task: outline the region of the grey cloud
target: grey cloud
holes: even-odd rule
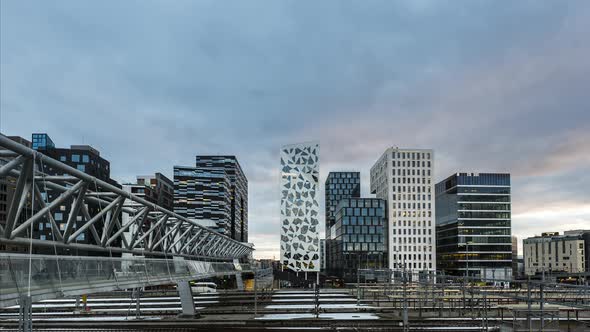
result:
[[[262,247],[272,251],[278,226],[278,152],[281,144],[320,139],[323,179],[330,169],[357,169],[363,172],[363,192],[368,195],[368,169],[388,146],[435,148],[438,180],[458,170],[507,171],[514,173],[515,211],[522,213],[536,209],[535,197],[546,203],[554,196],[556,205],[579,206],[587,201],[588,135],[587,88],[590,84],[590,49],[586,40],[590,25],[590,5],[581,1],[569,3],[522,1],[499,5],[497,1],[323,1],[314,3],[291,1],[224,2],[220,1],[106,1],[91,3],[68,1],[0,1],[0,128],[3,133],[27,136],[33,131],[48,131],[61,146],[83,141],[97,146],[112,163],[113,176],[122,180],[157,171],[171,175],[172,164],[192,164],[196,153],[236,153],[250,181],[250,210],[252,238]]]

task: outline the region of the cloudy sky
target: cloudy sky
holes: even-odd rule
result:
[[[511,172],[513,181],[513,233],[520,237],[590,226],[590,1],[389,1],[216,1],[39,1],[5,0],[0,1],[0,130],[3,134],[29,137],[32,131],[48,132],[57,145],[92,144],[111,162],[113,179],[130,182],[136,175],[160,172],[171,175],[173,165],[192,165],[196,154],[236,154],[249,178],[250,239],[256,244],[258,257],[279,257],[279,146],[308,140],[320,140],[322,180],[334,170],[361,170],[364,195],[368,195],[368,170],[388,146],[436,149],[436,181],[458,171]]]

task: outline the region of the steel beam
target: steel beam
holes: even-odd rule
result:
[[[137,213],[128,223],[119,228],[119,229],[115,234],[111,236],[103,246],[107,246],[128,229],[132,225],[139,219],[143,219],[149,212],[149,207],[145,207]]]
[[[72,203],[72,208],[70,209],[70,213],[68,217],[64,231],[63,237],[66,241],[72,232],[73,226],[76,222],[80,211],[80,207],[84,204],[84,197],[88,186],[85,182],[78,193],[76,199]],[[90,219],[85,219],[88,220]]]
[[[165,215],[161,217],[160,220],[145,233],[135,242],[131,244],[133,248],[134,247],[135,247],[140,243],[155,230],[160,228],[162,224],[163,223],[167,220],[169,216],[167,215]],[[144,245],[144,249],[145,248],[149,246]]]
[[[105,214],[116,206],[116,205],[121,203],[124,199],[123,197],[119,197],[119,198],[112,202],[107,206],[96,214],[91,220],[88,220],[79,228],[68,238],[67,237],[67,242],[70,243],[74,240],[89,227],[102,218]]]
[[[177,252],[179,254],[183,252],[185,248],[189,246],[191,244],[196,240],[197,240],[203,231],[202,229],[201,229],[197,231],[197,233],[192,236],[190,240],[185,242],[180,248]]]
[[[21,155],[19,155],[1,167],[0,168],[0,177],[4,177],[13,169],[18,166],[25,161],[25,157]]]
[[[32,161],[27,159],[23,167],[23,171],[19,176],[17,181],[15,190],[13,194],[13,198],[8,211],[7,218],[4,231],[4,237],[8,238],[11,237],[12,232],[16,223],[17,216],[20,203],[27,180],[27,174],[31,173]]]
[[[59,196],[52,202],[44,208],[42,209],[26,221],[24,222],[18,227],[10,234],[10,238],[12,239],[22,232],[27,229],[30,224],[33,223],[39,219],[44,215],[49,212],[54,208],[59,205],[82,187],[84,183],[80,181],[66,192],[63,193]]]
[[[49,220],[51,224],[52,229],[52,233],[57,241],[62,241],[63,239],[61,232],[61,231],[58,226],[51,213],[51,211],[47,210],[48,211],[46,215],[46,216]],[[37,186],[37,185],[34,186],[35,194],[37,199],[36,200],[41,207],[43,210],[46,206],[46,204]]]

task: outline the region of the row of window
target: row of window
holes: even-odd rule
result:
[[[406,169],[397,168],[392,169],[392,174],[395,178],[396,174],[399,177],[404,177],[408,176],[419,177],[425,178],[427,176],[431,177],[431,171],[430,169],[426,170],[422,169],[424,170],[408,169]],[[430,178],[427,178],[428,182],[429,184],[430,182]]]
[[[432,245],[417,245],[411,246],[403,245],[398,245],[397,250],[397,252],[432,252]],[[393,250],[395,251],[397,247],[393,246]]]
[[[402,227],[417,227],[421,227],[422,224],[425,228],[427,223],[430,228],[432,226],[432,222],[431,220],[425,221],[427,220],[422,221],[418,220],[419,221],[401,220],[395,221],[394,219],[393,223],[394,228],[395,227],[397,226]]]
[[[397,186],[397,192],[400,193],[414,193],[418,192],[419,193],[423,192],[426,193],[426,192],[431,193],[431,189],[430,187],[412,186]],[[394,185],[391,190],[395,193],[396,191],[396,186]]]
[[[406,161],[399,161],[398,159],[397,163],[397,167],[426,167],[430,168],[431,166],[431,161],[421,161],[423,162],[417,161]],[[394,168],[396,166],[396,162],[394,161],[393,160],[393,164]],[[429,172],[430,174],[430,169]]]
[[[431,159],[431,153],[427,152],[393,152],[392,155],[392,159],[405,159],[416,160],[427,159]]]
[[[397,213],[397,217],[421,217],[419,216],[426,217],[432,217],[432,211],[422,211],[422,213],[419,212],[421,211],[404,211],[399,210]],[[396,212],[394,210],[393,212],[393,217],[395,217],[396,216]],[[423,209],[425,209],[425,203],[423,203]]]
[[[432,238],[428,237],[409,237],[411,238],[404,237],[400,237],[398,238],[393,237],[392,239],[392,243],[396,243],[396,238],[397,242],[401,244],[401,243],[405,244],[407,243],[411,244],[412,243],[416,244],[417,242],[418,244],[425,243],[432,244]]]

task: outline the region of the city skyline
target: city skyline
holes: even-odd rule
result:
[[[377,10],[369,4],[344,4],[335,12],[327,2],[318,5],[317,16],[309,15],[305,4],[268,3],[263,6],[277,16],[253,20],[260,7],[230,11],[211,4],[206,19],[199,20],[204,4],[136,7],[129,3],[118,3],[120,14],[103,21],[101,17],[111,13],[112,5],[94,4],[90,7],[39,2],[33,7],[17,2],[2,2],[0,59],[2,67],[0,94],[0,132],[29,139],[32,132],[47,132],[58,146],[89,143],[111,162],[111,177],[121,183],[135,180],[135,175],[159,172],[172,179],[172,165],[192,165],[196,154],[236,155],[249,181],[249,241],[256,244],[255,257],[279,258],[279,147],[290,142],[317,140],[323,146],[319,183],[323,184],[329,171],[361,171],[361,197],[375,197],[369,194],[369,170],[385,149],[393,146],[431,148],[436,152],[435,183],[458,171],[511,173],[513,194],[513,234],[522,239],[543,232],[585,228],[590,222],[590,199],[586,191],[590,183],[590,115],[585,106],[586,87],[590,85],[590,45],[584,42],[590,25],[590,4],[581,2],[568,6],[540,2],[514,3],[498,8],[491,5],[474,5],[399,4]],[[138,37],[144,34],[180,41],[163,52],[159,47]],[[291,120],[293,113],[302,118],[317,113],[316,122],[303,124]],[[128,14],[134,11],[141,19],[128,24]],[[328,38],[339,29],[343,42]],[[159,17],[164,25],[151,26],[152,17]],[[320,189],[320,211],[324,211],[324,192]],[[283,41],[284,50],[269,47]],[[323,235],[324,215],[320,213],[319,221]],[[310,51],[294,56],[294,49]],[[405,18],[399,24],[390,15]],[[233,75],[241,69],[243,78]],[[194,16],[181,16],[184,10]],[[209,28],[207,35],[197,32]]]

